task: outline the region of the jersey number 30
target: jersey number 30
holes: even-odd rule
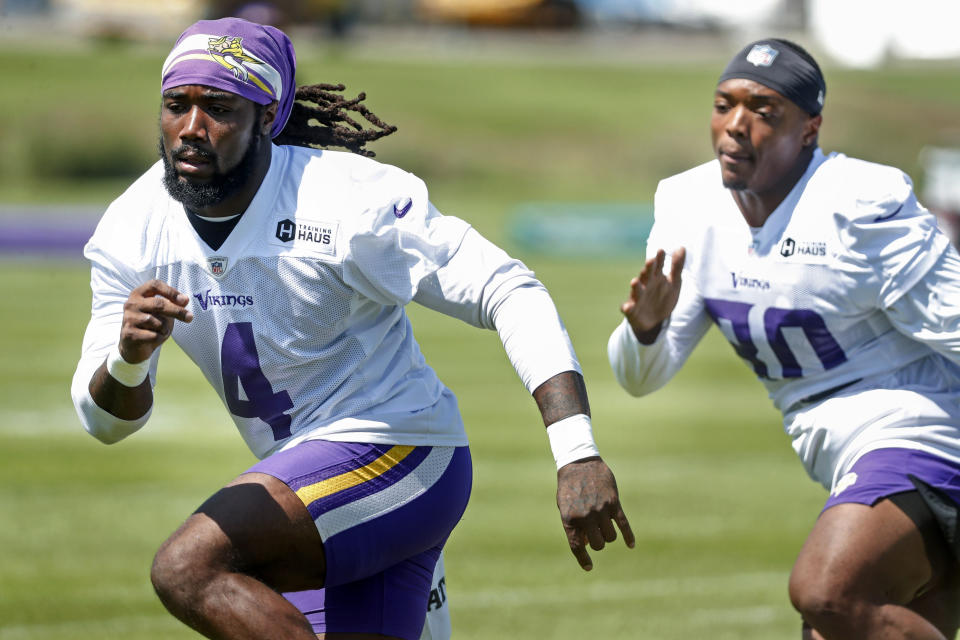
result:
[[[761,331],[781,370],[783,379],[801,377],[804,373],[784,334],[785,329],[796,328],[802,331],[824,369],[828,370],[841,364],[847,359],[843,350],[828,330],[822,317],[811,309],[787,309],[770,307],[763,310]],[[758,349],[751,336],[750,319],[760,314],[750,314],[755,305],[741,302],[704,298],[706,309],[740,356],[752,364],[757,375],[763,378],[771,378],[767,364],[760,359]],[[729,323],[732,332],[724,331],[723,320]]]
[[[290,436],[291,417],[284,412],[294,407],[289,394],[284,390],[275,393],[261,368],[251,323],[247,322],[230,323],[226,328],[221,349],[221,372],[227,406],[232,414],[245,418],[258,418],[270,425],[275,440],[281,440]],[[241,399],[240,394],[241,387],[247,399]]]

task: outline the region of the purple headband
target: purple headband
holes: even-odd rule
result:
[[[296,61],[293,45],[283,32],[273,27],[231,17],[214,20],[200,20],[183,32],[163,65],[161,91],[174,87],[192,84],[209,86],[237,94],[262,106],[278,100],[278,113],[271,130],[271,138],[279,135],[289,118],[295,94],[294,80]]]

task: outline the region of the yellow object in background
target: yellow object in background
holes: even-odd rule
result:
[[[474,25],[495,26],[545,26],[560,27],[573,26],[579,22],[579,13],[574,2],[559,0],[418,0],[417,9],[421,17],[428,20],[448,22],[461,22]]]

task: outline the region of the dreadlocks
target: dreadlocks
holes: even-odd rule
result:
[[[359,93],[356,98],[348,99],[338,93],[344,91],[345,85],[318,84],[298,87],[288,122],[276,139],[276,143],[308,147],[341,147],[363,156],[374,157],[374,153],[364,148],[365,144],[395,132],[397,127],[385,123],[361,103],[366,97],[364,92]],[[349,115],[349,111],[360,115],[374,127],[366,129]]]

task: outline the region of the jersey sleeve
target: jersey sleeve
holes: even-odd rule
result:
[[[706,311],[696,283],[693,265],[697,257],[697,246],[685,246],[687,257],[681,276],[681,288],[677,304],[653,343],[647,346],[638,341],[629,323],[624,319],[609,337],[607,348],[609,363],[617,381],[630,395],[641,396],[652,392],[663,386],[679,371],[710,326],[710,318]],[[646,257],[652,257],[661,249],[667,253],[663,272],[670,273],[672,252],[684,245],[682,234],[675,231],[677,216],[683,212],[672,213],[673,200],[670,187],[661,183],[655,196],[655,221],[648,239]],[[687,234],[688,242],[695,242],[695,234]]]
[[[891,167],[872,166],[872,172],[859,172],[855,166],[850,172],[850,181],[853,185],[864,184],[864,193],[850,200],[833,215],[844,252],[840,258],[846,270],[855,272],[863,290],[870,291],[876,298],[869,302],[881,308],[888,307],[917,284],[938,260],[950,242],[938,228],[934,216],[918,202],[910,180],[905,174]]]
[[[473,228],[466,232],[457,250],[443,266],[421,281],[414,300],[424,306],[462,320],[474,326],[497,330],[507,355],[525,386],[531,393],[544,382],[561,372],[581,370],[571,342],[554,304],[546,289],[526,266],[486,239]]]
[[[447,263],[458,248],[470,225],[455,217],[442,215],[429,201],[426,187],[421,180],[410,174],[394,169],[377,187],[377,191],[386,195],[376,200],[361,213],[349,238],[349,254],[344,263],[344,277],[348,284],[365,296],[383,304],[404,305],[411,301],[421,281]]]
[[[938,258],[934,265],[904,294],[885,310],[887,316],[898,331],[927,345],[960,366],[960,257],[954,247],[948,247]]]
[[[71,385],[71,393],[74,405],[82,425],[86,431],[98,439],[108,444],[116,442],[138,430],[147,422],[152,410],[138,420],[125,420],[114,416],[96,404],[89,391],[89,384],[94,373],[104,361],[109,351],[118,342],[123,314],[123,307],[131,290],[140,284],[136,272],[125,266],[112,255],[109,249],[110,235],[103,224],[85,248],[84,253],[91,263],[91,281],[92,297],[91,316],[84,335],[81,354]],[[150,384],[155,384],[159,349],[151,357]]]

